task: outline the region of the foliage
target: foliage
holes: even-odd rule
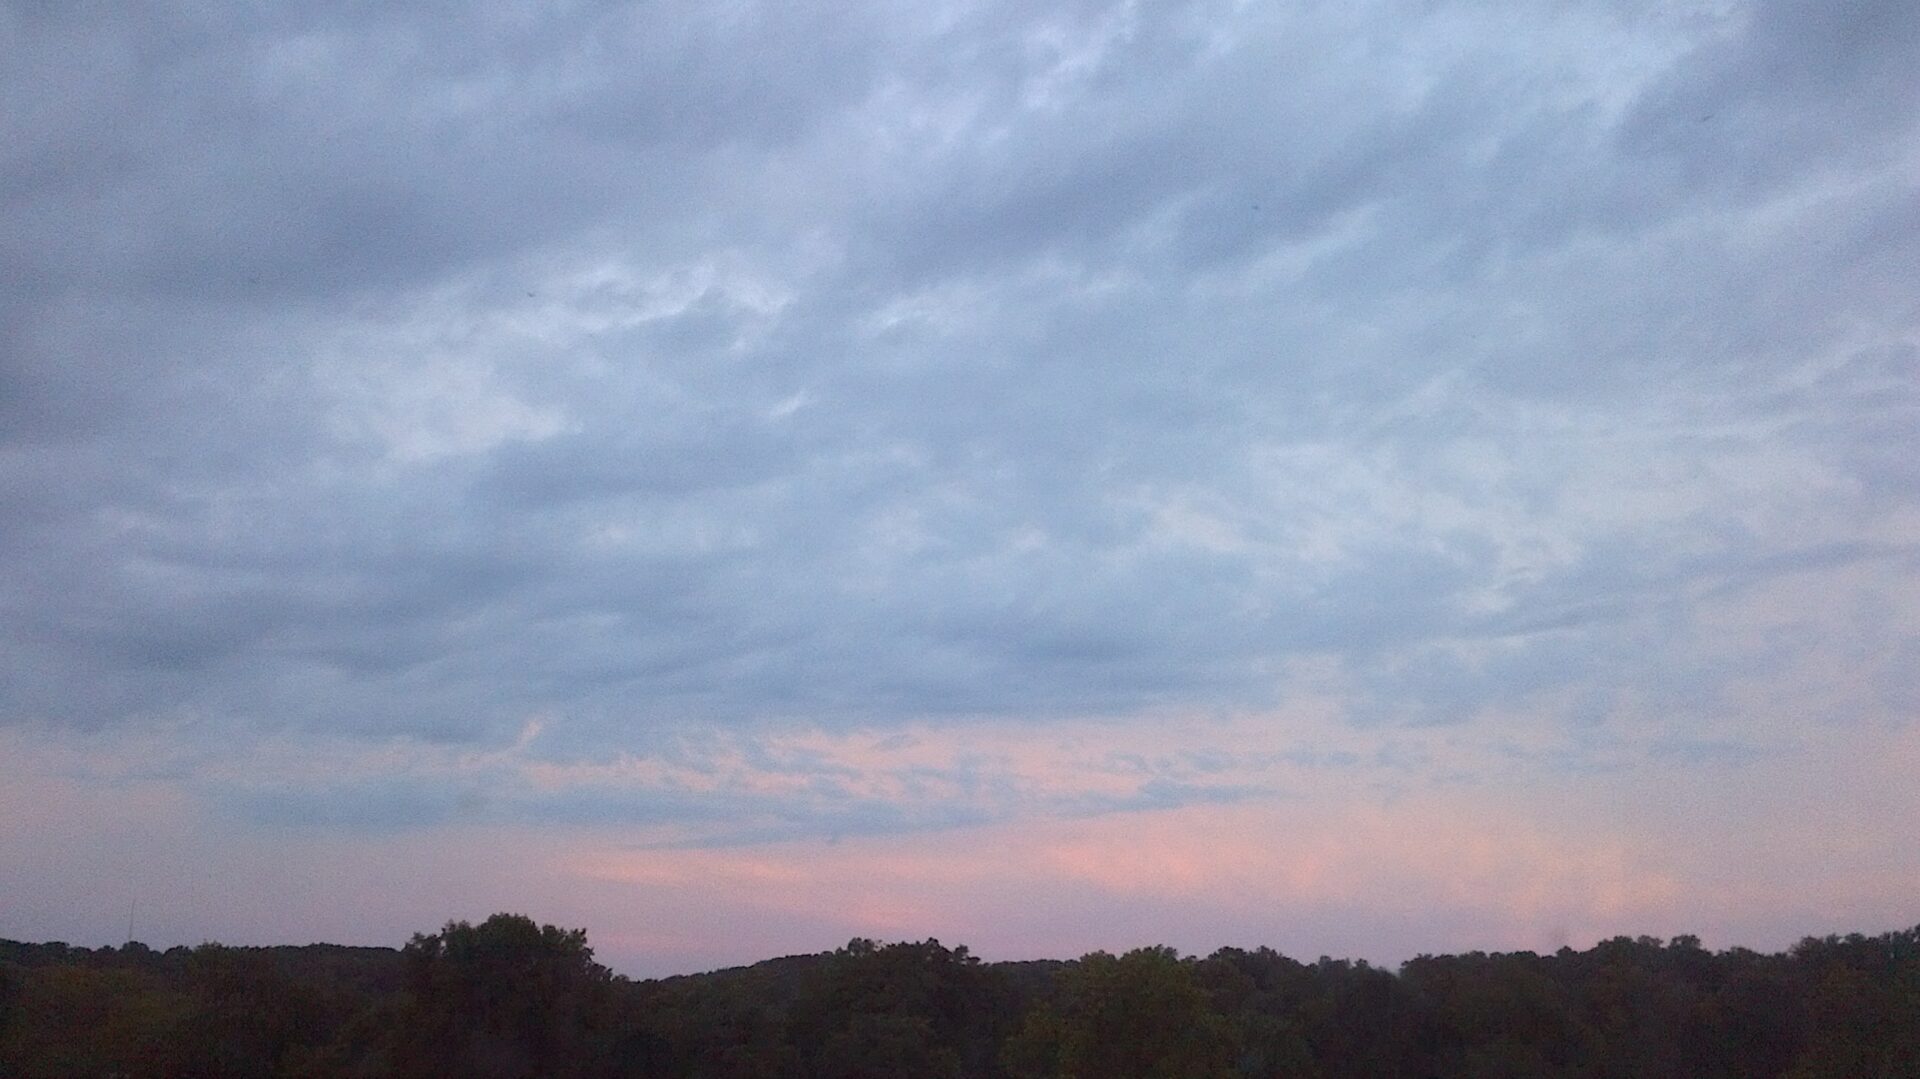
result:
[[[1232,1074],[1226,1021],[1215,1009],[1193,975],[1193,964],[1166,947],[1136,949],[1118,958],[1103,952],[1092,953],[1062,973],[1059,1005],[1037,1007],[1008,1052],[1008,1060],[1020,1074],[1038,1079],[1208,1079]]]
[[[394,1043],[395,1061],[400,1074],[426,1076],[464,1075],[484,1079],[506,1079],[563,1074],[580,1075],[606,1068],[606,1046],[616,1033],[610,971],[594,962],[584,931],[537,925],[523,915],[496,914],[477,926],[451,921],[438,935],[416,935],[403,951],[407,972],[407,1000]]]
[[[702,1079],[859,1079],[900,1076],[940,1079],[1187,1077],[1665,1077],[1809,1079],[1920,1077],[1920,930],[1806,940],[1785,954],[1704,950],[1697,939],[1612,938],[1584,951],[1416,957],[1397,972],[1350,961],[1297,962],[1270,950],[1225,949],[1199,960],[1159,947],[1061,962],[989,963],[933,940],[887,944],[857,938],[840,950],[703,975],[633,983],[596,964],[584,934],[505,914],[415,937],[403,948],[85,948],[0,941],[0,1075],[11,1077],[633,1076]]]

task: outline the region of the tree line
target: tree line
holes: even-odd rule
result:
[[[1269,949],[1223,949],[1201,959],[1158,946],[1062,961],[991,963],[936,941],[881,943],[858,938],[839,950],[700,975],[637,982],[596,963],[585,934],[502,913],[476,924],[455,921],[396,950],[322,945],[299,947],[91,948],[0,941],[0,1076],[253,1077],[700,1077],[704,1079],[1227,1079],[1231,1077],[1488,1077],[1920,1078],[1920,930],[1806,939],[1784,953],[1703,949],[1696,937],[1610,939],[1583,951],[1418,956],[1395,971],[1352,960],[1296,961]]]

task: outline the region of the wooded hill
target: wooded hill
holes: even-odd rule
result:
[[[506,914],[417,936],[403,948],[309,947],[88,948],[0,941],[0,1076],[266,1077],[271,1076],[596,1076],[839,1079],[1298,1077],[1865,1077],[1920,1076],[1920,930],[1806,940],[1783,954],[1704,950],[1695,937],[1611,939],[1585,951],[1422,956],[1393,971],[1346,960],[1295,961],[1270,950],[1225,949],[1200,959],[1157,947],[1066,962],[987,963],[936,941],[882,944],[860,939],[837,951],[685,977],[633,982],[595,963],[585,934]]]

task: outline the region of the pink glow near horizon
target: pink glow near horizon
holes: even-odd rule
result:
[[[153,778],[102,789],[68,777],[9,784],[0,795],[0,857],[14,867],[0,931],[105,944],[121,933],[128,900],[139,898],[142,936],[160,945],[218,938],[241,944],[322,939],[394,944],[449,919],[523,908],[543,920],[584,925],[607,960],[632,973],[679,972],[834,946],[857,934],[887,939],[935,936],[996,958],[1063,956],[1163,941],[1191,951],[1268,944],[1296,954],[1350,954],[1391,962],[1425,950],[1551,948],[1617,934],[1699,932],[1715,945],[1781,946],[1802,934],[1900,924],[1920,874],[1913,855],[1886,858],[1913,800],[1857,824],[1854,842],[1836,847],[1826,815],[1854,808],[1810,771],[1838,783],[1844,761],[1815,757],[1762,768],[1758,781],[1816,780],[1790,820],[1750,820],[1767,838],[1742,834],[1740,820],[1655,813],[1658,792],[1685,776],[1655,777],[1633,791],[1573,778],[1526,789],[1447,787],[1381,795],[1338,784],[1229,804],[1145,808],[1081,818],[1033,816],[927,832],[723,846],[634,848],[635,829],[472,823],[357,838],[287,829],[276,834],[212,819],[179,787]],[[1895,731],[1878,740],[1874,769],[1892,774],[1914,764],[1920,738]],[[1035,764],[1060,751],[1057,733],[1025,743],[1008,733],[1006,754]],[[89,836],[90,851],[78,858],[63,836]]]

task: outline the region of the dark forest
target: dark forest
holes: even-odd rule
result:
[[[1920,1075],[1920,930],[1806,939],[1783,954],[1704,949],[1697,938],[1613,938],[1584,951],[1419,956],[1394,971],[1354,960],[1297,961],[1265,948],[1186,958],[1162,946],[1064,961],[988,963],[938,941],[883,943],[858,938],[833,953],[790,957],[699,975],[634,982],[595,962],[586,934],[503,913],[476,925],[457,921],[395,949],[344,946],[99,948],[0,941],[0,1075],[26,1077],[527,1076],[747,1077],[1008,1077],[1397,1077],[1859,1077]]]

